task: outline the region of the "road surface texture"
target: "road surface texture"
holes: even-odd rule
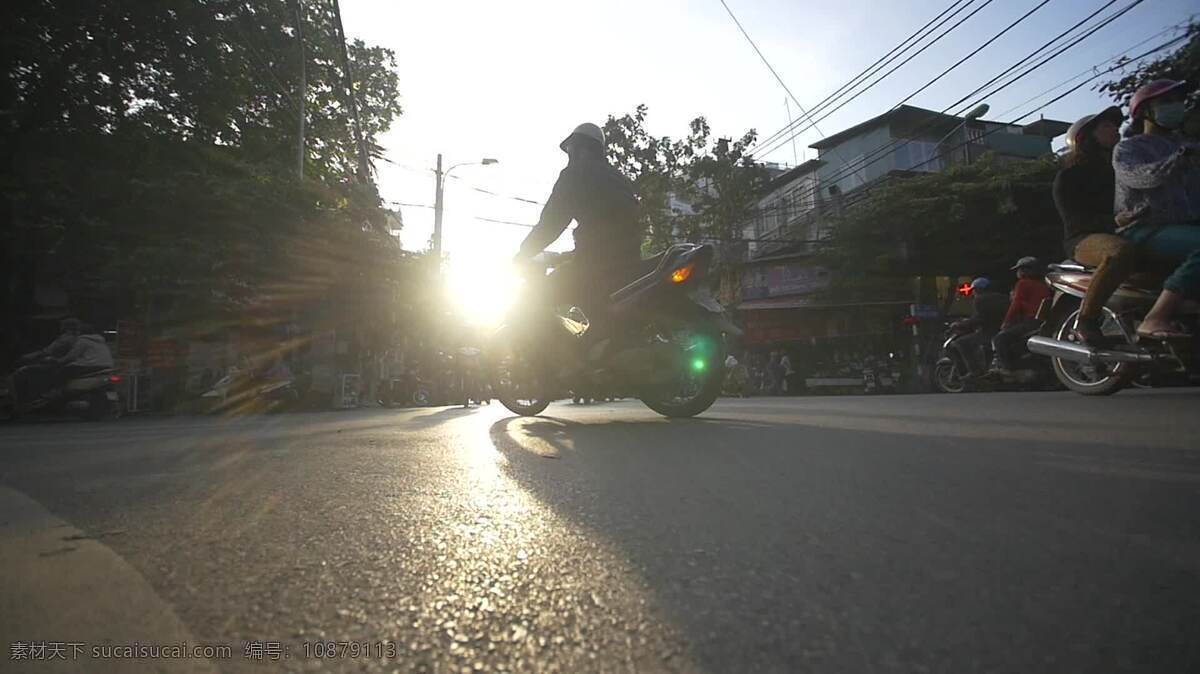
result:
[[[632,400],[592,406],[556,404],[542,418],[514,418],[497,405],[478,409],[371,410],[238,418],[186,418],[14,425],[0,429],[0,630],[5,644],[38,642],[231,645],[231,656],[202,660],[3,661],[6,671],[459,671],[926,672],[1198,672],[1200,656],[1200,391],[1129,391],[1105,400],[1060,393],[723,400],[699,420],[666,421]]]

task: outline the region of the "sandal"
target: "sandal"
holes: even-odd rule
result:
[[[1144,332],[1139,329],[1135,334],[1139,340],[1143,339],[1160,341],[1186,339],[1190,339],[1191,335],[1187,333],[1175,330],[1157,330],[1149,332]]]

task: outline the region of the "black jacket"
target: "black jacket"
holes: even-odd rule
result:
[[[985,334],[994,334],[999,331],[1008,308],[1009,301],[1005,294],[999,293],[986,292],[976,294],[974,298],[972,316],[963,322],[963,328],[976,329]]]
[[[1064,227],[1064,248],[1067,256],[1073,256],[1075,247],[1082,238],[1092,233],[1113,233],[1115,229],[1114,218],[1115,176],[1111,163],[1101,158],[1094,158],[1060,170],[1056,176],[1053,186],[1053,198]]]
[[[632,183],[603,159],[583,159],[574,161],[562,171],[542,212],[538,223],[521,244],[521,255],[534,256],[559,237],[573,219],[577,224],[573,233],[575,245],[575,263],[589,269],[626,268],[639,262],[641,244],[637,218],[637,202]]]

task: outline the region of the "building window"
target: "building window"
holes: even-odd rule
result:
[[[930,172],[935,172],[943,169],[943,158],[938,157],[938,146],[935,142],[910,140],[902,143],[895,151],[895,165],[897,169]]]

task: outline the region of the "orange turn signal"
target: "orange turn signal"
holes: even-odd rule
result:
[[[676,284],[681,284],[689,279],[695,265],[694,263],[690,263],[682,267],[677,268],[672,272],[671,277],[672,282]]]

